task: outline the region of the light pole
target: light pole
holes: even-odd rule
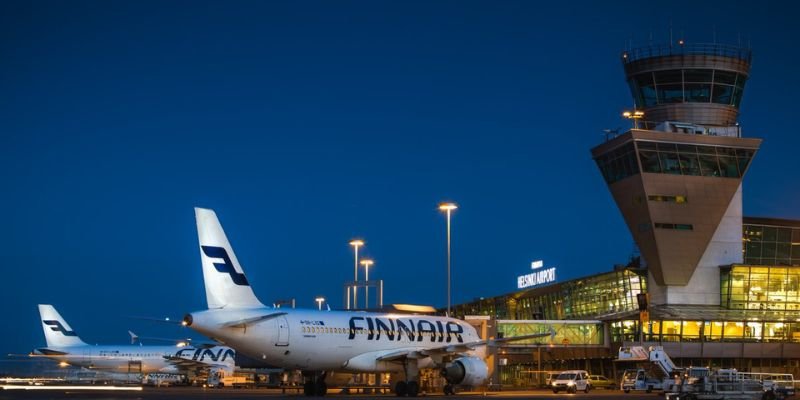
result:
[[[364,245],[364,241],[359,239],[354,239],[349,242],[350,245],[354,247],[354,253],[355,257],[354,266],[354,275],[353,298],[353,308],[357,308],[357,279],[358,263],[359,265],[358,258],[358,253],[359,247]]]
[[[365,308],[367,309],[369,308],[368,301],[368,290],[369,280],[368,275],[369,267],[373,265],[374,261],[370,259],[364,259],[360,262],[365,268]]]
[[[318,297],[316,297],[315,300],[318,304],[318,309],[321,310],[321,307],[324,302],[325,302],[325,298],[320,296]]]
[[[644,111],[636,110],[632,112],[630,111],[624,111],[622,114],[623,117],[632,120],[633,128],[634,129],[638,129],[638,125],[637,121],[640,119],[643,119],[644,115]]]
[[[458,208],[456,204],[452,203],[443,203],[439,205],[439,211],[446,211],[447,221],[447,315],[450,316],[451,312],[451,228],[450,230],[451,222],[451,212]]]

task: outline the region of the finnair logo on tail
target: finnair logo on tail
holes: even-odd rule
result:
[[[224,263],[212,263],[218,272],[229,274],[231,278],[236,285],[249,286],[249,284],[244,274],[236,271],[229,256],[224,248],[211,246],[200,246],[206,256],[213,258],[223,259]]]
[[[43,323],[50,326],[51,331],[61,332],[65,336],[78,336],[74,331],[69,331],[62,325],[60,321],[54,320],[43,320]]]

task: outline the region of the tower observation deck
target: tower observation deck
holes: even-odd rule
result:
[[[687,44],[680,42],[674,45],[644,47],[623,52],[621,59],[636,109],[633,129],[593,148],[592,154],[648,268],[650,296],[653,304],[720,304],[719,267],[742,262],[742,210],[741,187],[742,180],[761,143],[760,139],[742,137],[737,121],[745,85],[750,76],[751,50],[720,44]]]
[[[623,52],[621,57],[628,83],[632,93],[636,109],[644,111],[647,129],[666,121],[678,121],[711,126],[735,126],[745,84],[749,76],[752,57],[751,50],[725,44],[678,44],[673,46],[649,46]]]

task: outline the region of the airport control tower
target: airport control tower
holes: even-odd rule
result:
[[[627,51],[622,54],[622,62],[636,108],[624,114],[632,120],[632,129],[592,149],[592,154],[619,208],[648,268],[650,300],[651,304],[720,304],[720,266],[742,262],[742,209],[741,182],[761,142],[758,138],[743,138],[737,119],[745,85],[750,73],[751,50],[738,47],[718,44],[690,45],[680,42],[674,45],[653,46]]]

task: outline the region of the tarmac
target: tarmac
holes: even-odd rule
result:
[[[76,387],[54,389],[39,387],[41,389],[8,389],[0,390],[0,400],[13,399],[98,399],[106,400],[125,399],[167,399],[171,400],[192,399],[241,399],[288,398],[299,399],[307,397],[300,392],[285,392],[280,389],[248,389],[230,388],[220,389],[189,387],[180,387],[162,388],[144,387],[137,390],[107,390],[83,389]],[[632,393],[626,394],[617,390],[595,390],[589,393],[566,394],[564,393],[554,394],[549,390],[539,390],[477,392],[465,392],[450,396],[445,396],[441,393],[431,394],[422,393],[419,397],[464,399],[535,399],[572,399],[576,398],[599,399],[653,400],[664,397],[654,393]],[[341,394],[339,389],[330,389],[326,398],[347,399],[397,398],[392,394]]]

